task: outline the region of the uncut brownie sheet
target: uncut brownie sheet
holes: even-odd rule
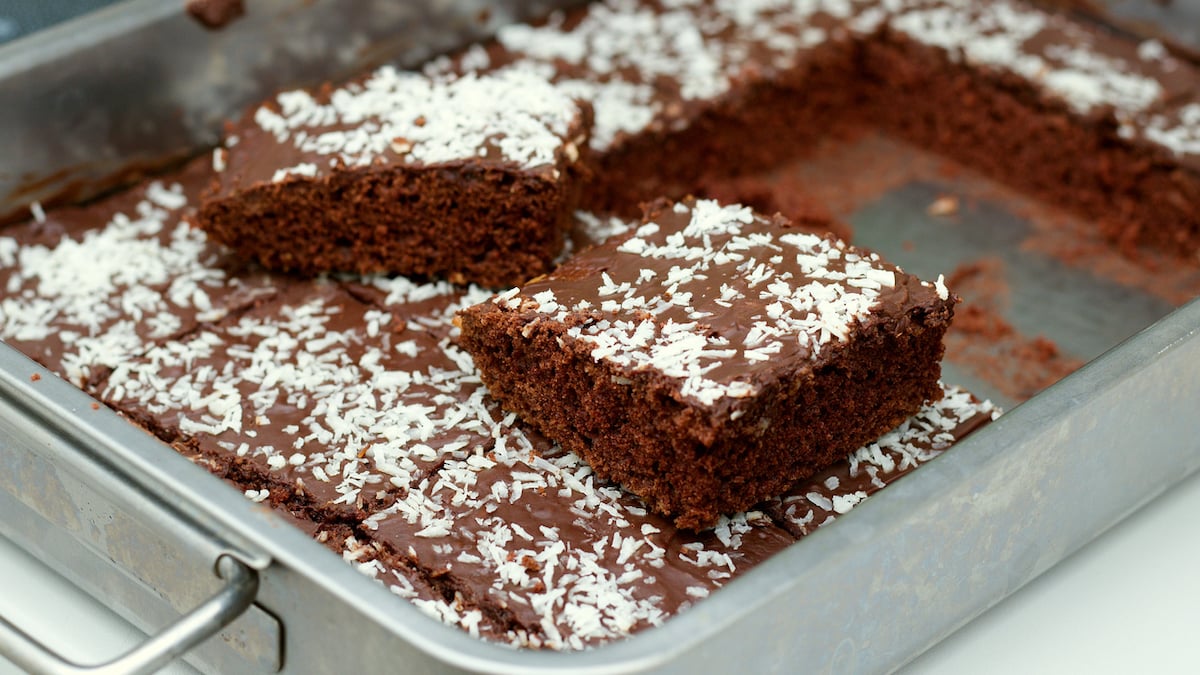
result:
[[[765,218],[740,205],[722,205],[710,199],[652,204],[634,234],[582,252],[554,272],[462,312],[463,339],[492,395],[534,427],[585,458],[599,474],[628,488],[681,527],[705,528],[722,513],[740,510],[773,495],[889,429],[937,396],[943,338],[956,302],[941,281],[923,283],[875,255],[799,229],[781,217]]]

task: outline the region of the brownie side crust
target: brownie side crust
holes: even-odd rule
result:
[[[592,140],[599,170],[584,199],[589,208],[633,215],[639,202],[661,196],[680,198],[710,179],[733,177],[802,155],[824,138],[877,127],[959,160],[1013,186],[1097,221],[1104,234],[1128,252],[1143,244],[1191,257],[1200,247],[1200,79],[1195,64],[1173,57],[1161,43],[1117,35],[1098,22],[1085,22],[1018,0],[987,2],[908,0],[889,3],[822,0],[782,9],[773,3],[739,5],[597,2],[536,27],[514,26],[502,30],[492,46],[469,48],[455,60],[434,62],[431,71],[490,71],[534,63],[547,69],[556,83],[596,106],[597,131]],[[669,34],[696,36],[696,41],[658,39]]]
[[[399,272],[417,276],[446,278],[459,284],[471,281],[493,287],[517,283],[547,271],[562,247],[577,191],[571,180],[550,182],[521,172],[466,162],[430,170],[403,168],[345,170],[322,180],[259,184],[226,201],[210,202],[201,212],[202,222],[213,238],[239,251],[253,251],[254,258],[268,269],[310,275],[331,271],[362,273]]]
[[[518,283],[546,271],[560,252],[586,171],[591,110],[532,74],[514,69],[503,74],[434,79],[384,68],[362,82],[314,95],[289,91],[261,107],[231,131],[225,149],[217,150],[218,182],[198,214],[198,223],[215,239],[272,270],[310,275],[327,272],[394,273],[495,286]]]
[[[954,301],[942,286],[928,285],[844,244],[797,233],[786,221],[753,216],[749,210],[702,200],[652,206],[634,236],[583,252],[551,275],[462,312],[462,346],[471,353],[491,394],[537,429],[587,459],[601,476],[623,484],[681,527],[704,528],[721,513],[740,510],[770,496],[896,425],[938,394],[942,336],[950,320]]]
[[[868,104],[873,119],[886,131],[962,163],[1051,204],[1077,212],[1097,223],[1105,237],[1129,252],[1142,245],[1189,255],[1200,249],[1200,173],[1160,145],[1127,136],[1110,108],[1099,108],[1082,113],[1061,99],[1045,95],[1025,78],[1010,72],[974,67],[952,60],[946,51],[922,43],[898,31],[883,31],[864,42],[865,84],[873,90]]]

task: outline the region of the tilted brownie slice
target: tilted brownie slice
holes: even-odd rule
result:
[[[586,157],[592,112],[526,68],[489,75],[435,78],[385,67],[363,80],[328,92],[289,91],[258,108],[236,127],[214,157],[219,179],[197,220],[212,237],[275,270],[312,274],[333,271],[437,276],[495,286],[518,283],[549,270],[569,228]]]
[[[790,227],[786,219],[758,217],[748,208],[693,200],[651,206],[634,235],[581,253],[552,274],[462,312],[462,345],[472,354],[486,385],[501,404],[591,463],[599,475],[619,482],[684,528],[710,526],[720,514],[741,510],[780,492],[893,427],[938,396],[943,334],[952,316],[954,300],[942,283],[921,282],[870,253]]]

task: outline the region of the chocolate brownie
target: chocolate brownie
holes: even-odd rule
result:
[[[639,202],[663,196],[680,198],[713,179],[753,172],[804,154],[825,138],[877,127],[951,156],[1019,188],[1095,220],[1108,237],[1129,249],[1146,244],[1192,256],[1200,245],[1200,75],[1195,64],[1173,56],[1156,40],[1134,41],[1099,22],[1085,22],[1018,0],[977,1],[967,0],[819,0],[800,4],[770,1],[669,3],[607,0],[555,17],[542,25],[504,27],[494,42],[430,64],[428,72],[472,72],[538,65],[562,88],[594,104],[597,125],[591,141],[599,169],[583,200],[588,209],[634,214]]]
[[[462,312],[463,347],[471,353],[489,389],[502,405],[585,459],[604,477],[621,483],[681,527],[708,528],[720,514],[740,510],[779,492],[899,423],[937,395],[942,337],[952,315],[954,300],[943,285],[919,281],[872,254],[793,228],[783,217],[764,218],[741,206],[722,206],[709,199],[651,206],[635,235],[582,252],[549,275]]]
[[[178,330],[166,335],[133,329],[119,361],[98,358],[96,350],[77,351],[86,341],[57,343],[54,367],[76,362],[106,374],[83,385],[191,460],[227,481],[435,618],[487,639],[529,647],[576,648],[597,645],[664,621],[942,449],[991,415],[991,409],[961,392],[948,392],[909,422],[810,481],[745,512],[728,514],[706,533],[680,531],[633,495],[598,477],[580,456],[553,445],[488,397],[451,321],[456,311],[490,296],[482,289],[374,276],[307,281],[225,266],[229,257],[204,242],[203,233],[180,227],[186,203],[163,214],[149,194],[191,194],[196,181],[179,174],[86,208],[48,213],[43,221],[5,230],[4,254],[19,263],[3,272],[22,287],[36,288],[33,263],[80,264],[58,247],[89,237],[115,237],[105,250],[129,247],[147,255],[137,270],[165,269],[166,278],[202,279],[182,306],[168,295],[149,307],[179,318]],[[135,299],[159,295],[162,275],[131,271],[117,283],[107,271],[85,295],[96,307],[141,312]],[[601,241],[628,228],[628,224],[578,213],[580,241]],[[197,287],[211,299],[212,313],[197,313]],[[153,215],[135,228],[120,213]],[[32,302],[24,291],[4,297],[7,304]],[[20,347],[36,351],[40,343],[31,340]]]
[[[854,80],[857,46],[847,25],[868,3],[837,0],[806,3],[750,2],[715,2],[674,3],[613,1],[593,3],[578,11],[556,15],[540,26],[516,25],[501,28],[493,44],[469,49],[456,59],[440,59],[428,65],[427,72],[471,72],[536,67],[549,74],[558,87],[593,104],[596,119],[591,144],[596,156],[596,179],[589,184],[582,202],[587,210],[637,216],[639,202],[663,196],[683,197],[711,174],[722,175],[767,167],[805,152],[831,134],[858,124],[858,88],[844,85]]]
[[[1083,23],[1021,3],[1004,0],[990,3],[909,2],[863,45],[864,88],[875,89],[869,108],[884,130],[960,161],[1050,203],[1070,208],[1096,222],[1108,238],[1129,250],[1143,244],[1191,255],[1200,248],[1200,148],[1188,142],[1198,132],[1200,120],[1181,114],[1200,100],[1200,78],[1194,65],[1172,57],[1153,39],[1138,43],[1116,35],[1100,25]]]
[[[387,312],[360,300],[336,281],[286,281],[274,297],[241,314],[150,348],[117,366],[97,393],[101,400],[154,430],[169,443],[186,438],[199,456],[243,458],[247,468],[270,480],[261,489],[282,485],[304,496],[304,506],[319,518],[358,519],[434,473],[445,460],[489,444],[503,413],[487,397],[467,357],[448,340],[451,318],[457,309],[484,296],[483,291],[462,292],[445,283],[417,285],[400,278],[386,283],[394,295],[406,297]]]
[[[438,287],[412,285],[401,280],[368,279],[342,287],[326,284],[301,292],[311,282],[300,282],[272,302],[226,324],[224,343],[202,334],[193,337],[233,360],[224,379],[234,386],[198,386],[191,371],[210,371],[212,360],[191,347],[197,368],[150,366],[151,361],[189,353],[182,344],[155,350],[109,380],[152,369],[157,377],[142,378],[159,392],[154,420],[197,419],[201,425],[177,424],[176,448],[245,491],[248,498],[269,504],[355,565],[435,617],[480,636],[528,647],[575,648],[596,645],[664,621],[928,459],[995,414],[963,392],[951,390],[901,426],[808,482],[748,512],[722,517],[711,532],[684,532],[648,510],[638,498],[599,478],[578,455],[558,449],[488,403],[476,378],[423,365],[434,356],[424,350],[389,364],[391,379],[418,379],[423,372],[442,384],[438,389],[409,387],[405,392],[424,399],[434,430],[424,435],[380,434],[379,416],[414,417],[353,403],[306,414],[306,434],[290,428],[286,402],[328,380],[330,370],[353,369],[354,358],[330,357],[344,349],[359,355],[370,346],[381,349],[423,326],[453,339],[447,310],[471,301]],[[202,428],[217,389],[229,392],[242,410],[281,415],[219,430]],[[431,463],[424,456],[439,437],[455,433],[468,442]],[[357,297],[371,300],[377,322],[387,314],[407,327],[397,335],[361,319],[370,310]],[[328,469],[331,459],[353,464],[366,438],[378,440],[352,471]],[[260,460],[293,452],[272,452],[265,444],[281,447],[300,438],[307,441],[283,463]],[[127,413],[145,409],[144,396],[129,396],[117,405]],[[279,381],[248,388],[245,382],[274,369]],[[339,508],[340,486],[358,482],[362,488]],[[230,332],[263,340],[257,347],[234,345]],[[305,330],[282,330],[280,317],[290,317]],[[323,429],[337,433],[320,443],[306,438]],[[264,345],[293,345],[286,359]],[[407,459],[421,468],[397,472]],[[466,417],[452,426],[439,423],[457,415]],[[412,411],[422,402],[409,398]],[[319,467],[332,482],[320,480]]]
[[[433,276],[494,286],[518,283],[548,270],[569,227],[588,150],[591,111],[528,69],[510,69],[500,73],[433,78],[385,67],[359,82],[314,94],[304,91],[284,92],[246,116],[213,157],[220,180],[199,212],[198,223],[216,240],[274,270],[313,274],[332,271]]]

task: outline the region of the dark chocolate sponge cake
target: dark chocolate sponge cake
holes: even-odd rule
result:
[[[1200,74],[1193,63],[1174,56],[1156,40],[1135,41],[1098,21],[1086,21],[1021,0],[812,0],[695,0],[691,1],[605,0],[534,26],[519,25],[502,28],[494,42],[430,64],[428,72],[480,72],[539,66],[564,90],[594,105],[597,176],[583,200],[588,209],[636,215],[639,202],[662,197],[682,198],[710,178],[758,171],[810,151],[825,139],[854,129],[879,128],[954,158],[1044,200],[1078,212],[1095,221],[1109,239],[1128,249],[1145,244],[1192,257],[1200,248]]]
[[[548,270],[560,250],[576,204],[588,143],[591,110],[525,68],[500,73],[433,78],[385,67],[359,82],[314,95],[304,91],[285,92],[247,116],[213,158],[219,175],[215,191],[199,211],[198,222],[213,238],[270,269],[311,275],[326,272],[395,273],[501,286],[520,282]]]
[[[708,200],[653,205],[634,234],[582,252],[554,272],[462,312],[463,346],[471,353],[490,392],[508,409],[588,461],[600,476],[619,482],[683,528],[710,527],[720,514],[745,509],[808,476],[899,423],[937,395],[942,341],[956,302],[941,283],[921,282],[873,255],[837,241],[798,231],[782,218],[767,219],[741,206],[723,206]]]

